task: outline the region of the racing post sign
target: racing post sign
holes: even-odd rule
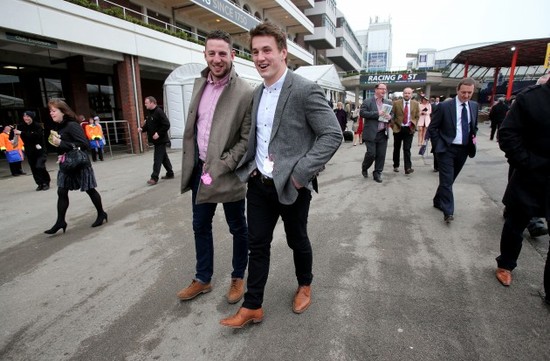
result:
[[[547,44],[547,49],[544,62],[544,68],[548,69],[549,67],[550,69],[550,43]]]

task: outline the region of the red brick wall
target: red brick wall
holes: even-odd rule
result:
[[[141,92],[140,70],[139,66],[138,59],[134,57],[134,64],[135,76],[132,75],[132,55],[124,55],[124,61],[117,64],[116,68],[123,119],[128,121],[130,130],[129,136],[132,144],[134,153],[139,153],[148,149],[144,146],[140,150],[139,135],[137,128],[144,122],[144,111],[142,102],[143,98]],[[142,144],[146,145],[146,136],[141,134],[142,140]],[[137,89],[137,105],[136,98],[134,89]],[[130,143],[128,143],[128,151],[131,152]],[[136,112],[136,105],[139,112],[139,116]],[[134,88],[134,78],[136,83]]]

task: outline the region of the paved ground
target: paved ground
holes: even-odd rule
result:
[[[277,227],[272,249],[272,265],[266,293],[264,322],[239,331],[220,327],[218,320],[236,311],[239,305],[228,305],[223,297],[229,283],[231,244],[221,207],[215,217],[216,261],[212,292],[189,302],[179,302],[174,294],[192,280],[194,265],[194,253],[189,194],[179,195],[179,180],[162,181],[155,187],[146,186],[152,163],[152,154],[119,156],[93,164],[110,223],[98,228],[89,228],[95,217],[93,206],[84,193],[71,192],[67,233],[48,236],[42,233],[55,222],[56,189],[37,193],[31,176],[11,178],[4,163],[0,168],[0,184],[3,199],[0,250],[0,360],[427,360],[550,360],[550,309],[541,301],[542,277],[548,236],[525,242],[511,288],[504,288],[493,277],[502,223],[500,199],[506,183],[507,166],[497,144],[488,140],[488,126],[482,125],[477,158],[469,160],[455,184],[456,220],[450,226],[443,223],[442,214],[431,206],[438,176],[431,170],[432,158],[413,155],[415,173],[409,176],[391,171],[391,144],[382,185],[359,175],[365,147],[344,143],[320,177],[320,194],[314,196],[308,223],[314,250],[313,304],[302,316],[291,313],[291,300],[296,287],[292,260],[281,225]],[[170,155],[179,176],[180,153],[174,150]],[[55,165],[49,161],[50,174],[55,177]]]

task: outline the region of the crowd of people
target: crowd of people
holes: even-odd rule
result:
[[[292,301],[292,311],[297,314],[305,313],[312,301],[313,253],[308,234],[307,220],[313,192],[318,192],[317,176],[340,146],[349,121],[353,122],[353,145],[364,144],[366,148],[361,167],[362,176],[368,180],[370,169],[375,183],[381,183],[389,137],[393,134],[392,171],[409,176],[414,172],[411,156],[412,146],[416,132],[418,147],[430,140],[440,182],[433,198],[433,206],[443,212],[443,221],[450,225],[454,220],[453,185],[468,158],[476,155],[479,106],[472,98],[476,84],[474,79],[464,78],[457,85],[456,96],[440,103],[421,94],[416,100],[411,87],[405,87],[401,99],[387,99],[387,85],[381,82],[374,87],[374,96],[366,99],[357,107],[339,102],[333,110],[318,85],[297,75],[287,68],[287,38],[281,28],[264,21],[249,31],[253,63],[264,82],[255,89],[238,75],[233,64],[235,53],[230,35],[218,30],[207,34],[204,51],[206,66],[195,81],[183,137],[181,193],[190,192],[196,263],[190,284],[175,294],[181,301],[189,301],[211,291],[214,271],[214,240],[212,224],[217,205],[221,203],[233,242],[232,268],[225,300],[231,304],[244,300],[236,313],[219,321],[224,327],[241,328],[250,323],[260,323],[264,317],[262,305],[270,267],[270,249],[276,223],[282,218],[288,246],[292,249],[297,286]],[[541,84],[522,92],[510,109],[500,100],[491,111],[491,140],[495,135],[511,166],[509,182],[504,198],[506,212],[496,273],[498,281],[508,287],[512,281],[512,270],[516,267],[523,238],[522,233],[534,219],[550,218],[550,133],[549,80],[540,80]],[[91,150],[93,161],[103,161],[104,137],[98,116],[80,118],[63,100],[53,99],[48,102],[49,114],[58,127],[47,139],[58,153],[57,194],[57,220],[45,233],[54,234],[67,228],[66,215],[69,205],[69,190],[79,190],[87,193],[98,213],[92,228],[108,222],[91,162],[78,157],[79,152]],[[14,155],[9,167],[14,176],[22,174],[23,148],[39,190],[48,190],[51,179],[46,168],[45,137],[34,112],[26,111],[20,128],[5,127],[0,137],[0,149]],[[167,151],[170,123],[153,96],[143,100],[147,113],[145,122],[137,131],[147,133],[148,142],[154,146],[153,169],[147,184],[153,187],[162,179],[173,179],[175,175]],[[547,259],[544,275],[546,302],[550,304],[550,263]],[[68,166],[73,160],[78,163],[73,169]],[[160,178],[161,167],[165,168],[166,174]]]

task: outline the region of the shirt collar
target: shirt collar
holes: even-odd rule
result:
[[[272,91],[281,89],[286,78],[286,76],[288,72],[288,67],[283,74],[275,83],[270,86],[265,85],[265,81],[264,84],[264,86],[266,90],[268,90]]]
[[[218,80],[214,80],[214,79],[211,72],[208,73],[207,80],[208,83],[213,85],[216,86],[225,86],[229,81],[229,79],[231,72],[230,70],[223,78]]]

